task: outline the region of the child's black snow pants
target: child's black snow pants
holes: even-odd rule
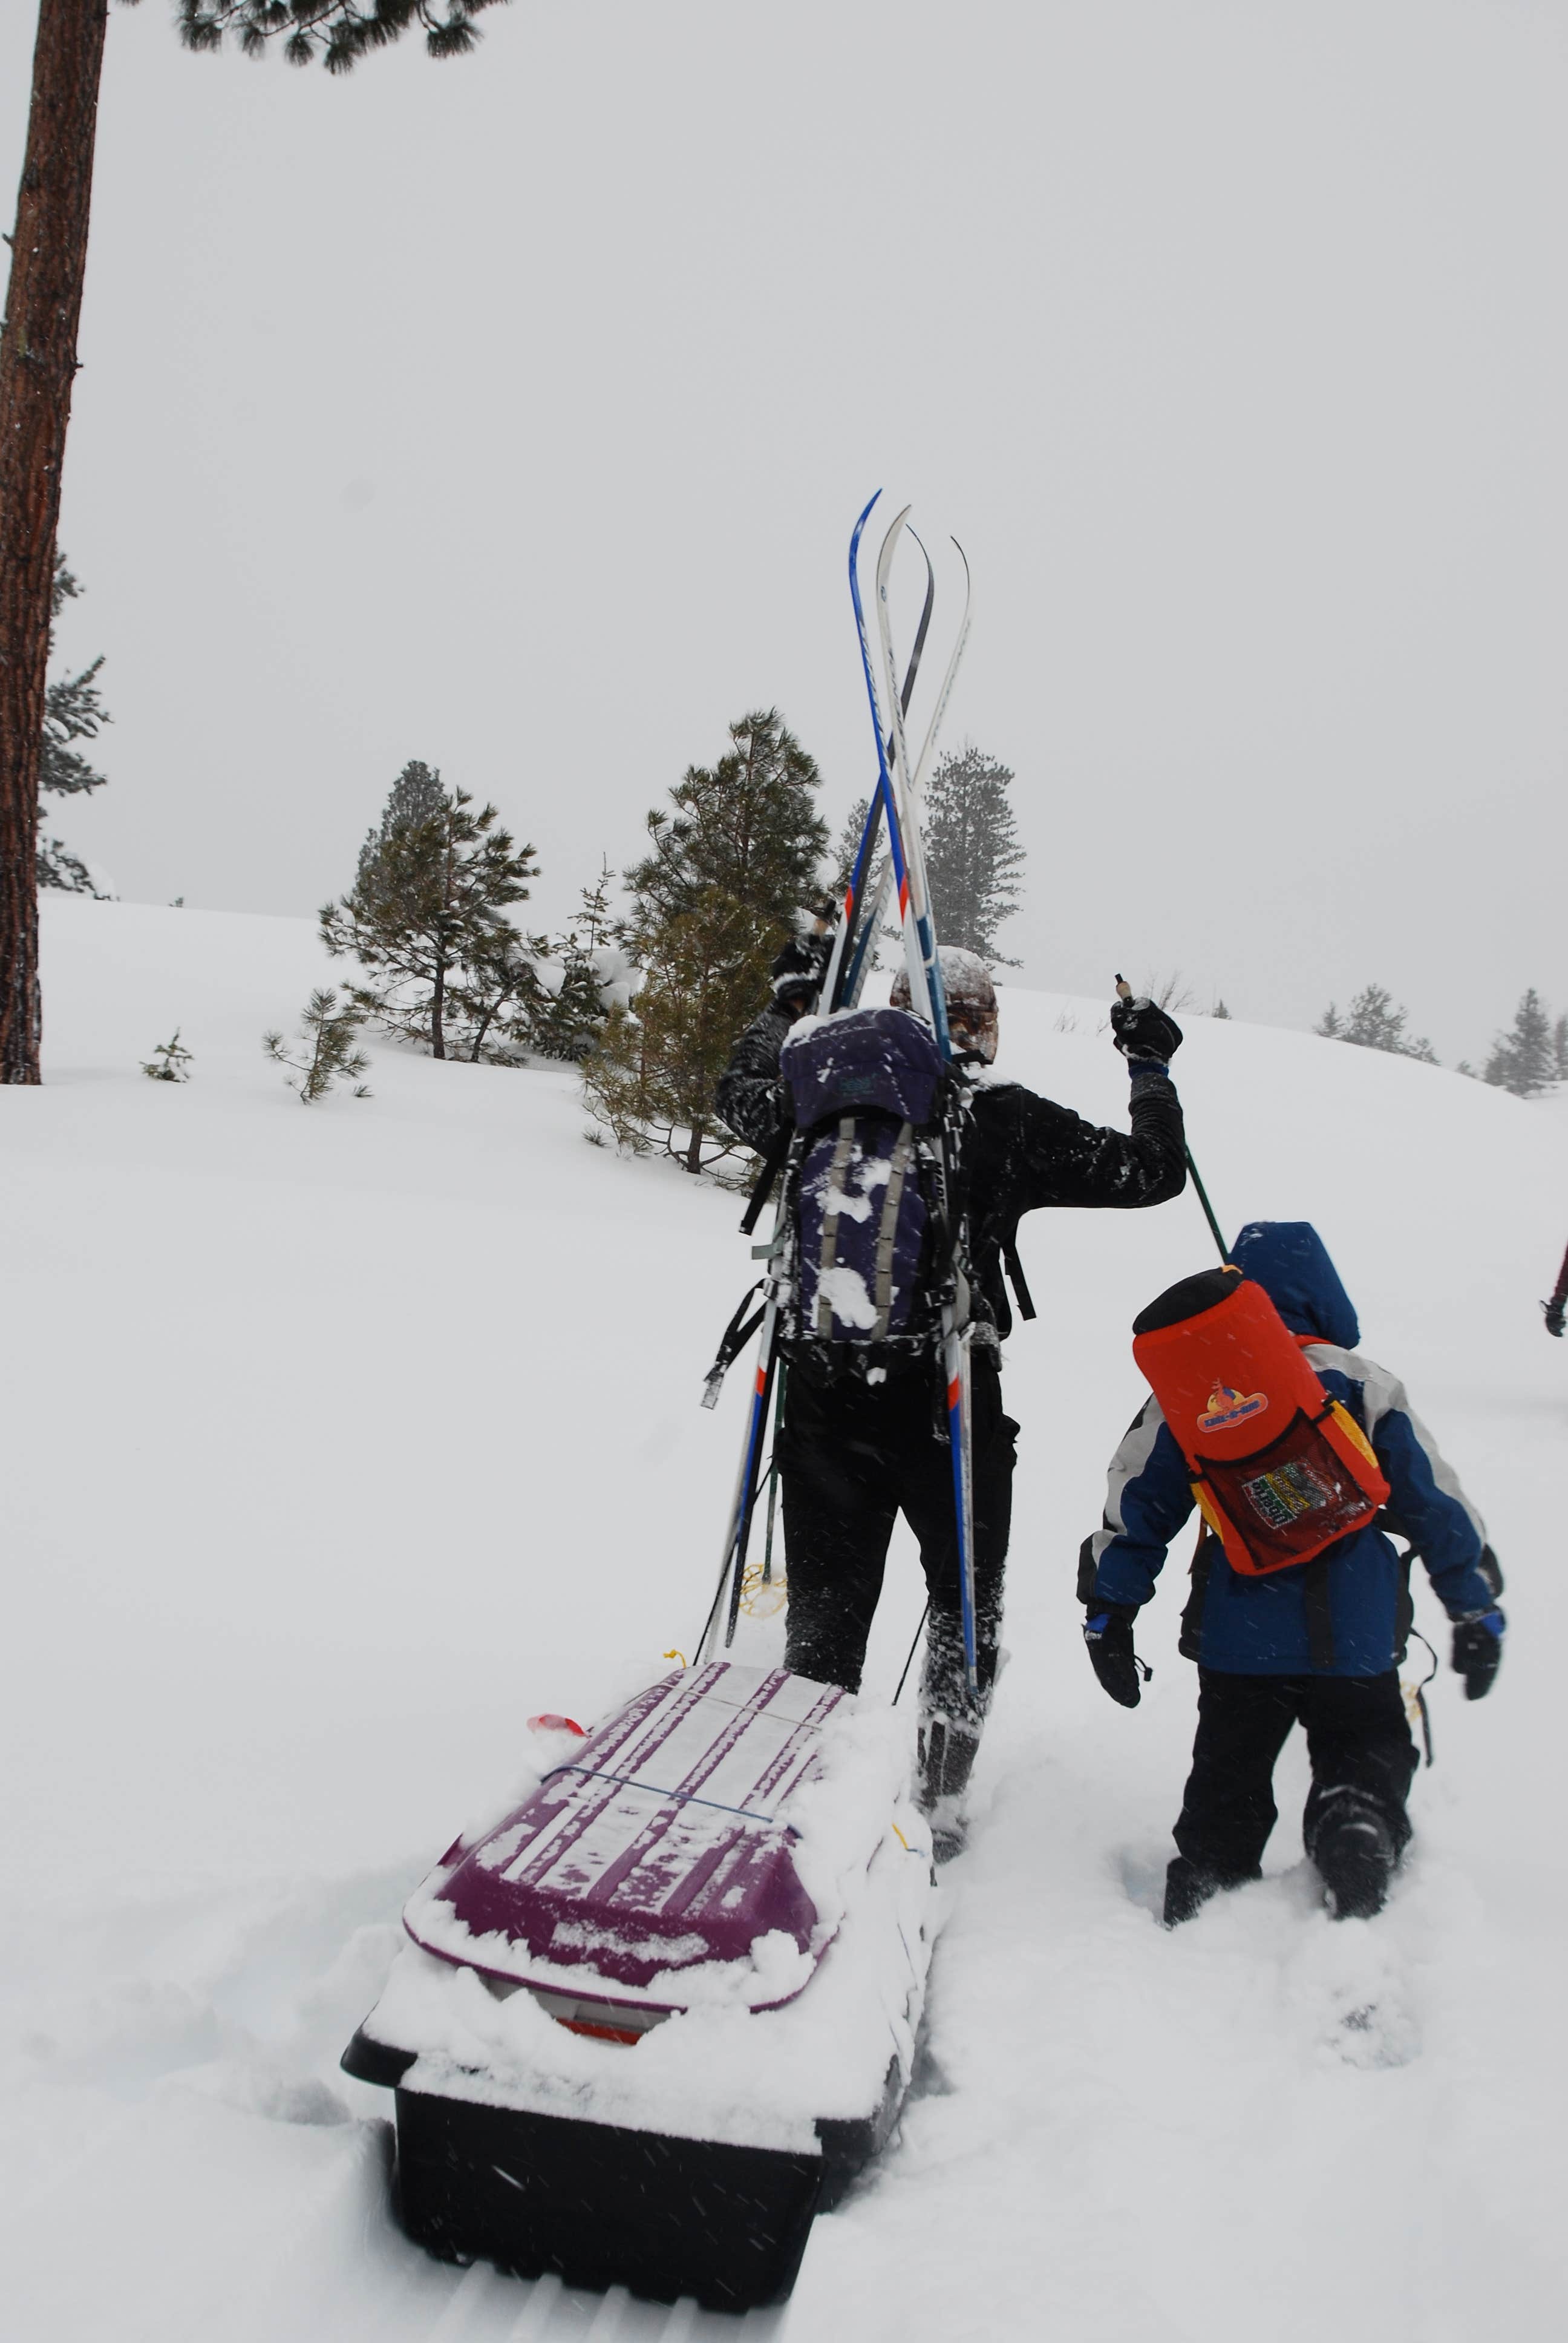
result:
[[[1278,1816],[1271,1788],[1272,1768],[1293,1724],[1300,1722],[1306,1731],[1312,1781],[1303,1816],[1303,1838],[1310,1856],[1324,1825],[1359,1815],[1375,1815],[1391,1831],[1396,1856],[1412,1835],[1405,1805],[1417,1759],[1395,1669],[1372,1677],[1250,1675],[1200,1668],[1199,1719],[1192,1765],[1174,1835],[1178,1849],[1196,1868],[1228,1885],[1257,1876],[1265,1844]]]
[[[848,1378],[821,1384],[797,1369],[790,1373],[779,1453],[788,1574],[787,1666],[814,1678],[858,1691],[894,1520],[901,1509],[919,1542],[930,1604],[921,1706],[927,1715],[966,1715],[951,1453],[940,1408],[938,1364],[873,1385]],[[978,1672],[983,1697],[995,1675],[1017,1427],[1002,1412],[1000,1373],[981,1353],[972,1371],[973,1497]]]

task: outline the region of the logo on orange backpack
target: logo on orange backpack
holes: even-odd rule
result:
[[[1211,1393],[1207,1412],[1198,1417],[1198,1427],[1203,1433],[1228,1429],[1266,1411],[1270,1403],[1266,1393],[1257,1392],[1244,1397],[1237,1392],[1223,1385],[1216,1385]]]

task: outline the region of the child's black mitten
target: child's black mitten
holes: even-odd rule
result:
[[[1133,1647],[1132,1625],[1137,1606],[1091,1604],[1083,1627],[1086,1646],[1096,1674],[1103,1689],[1118,1704],[1131,1708],[1139,1704],[1141,1698],[1140,1671],[1146,1681],[1153,1671],[1137,1656]]]
[[[1501,1610],[1495,1609],[1483,1613],[1472,1614],[1455,1622],[1452,1644],[1452,1666],[1464,1677],[1466,1699],[1474,1700],[1486,1696],[1500,1668],[1505,1618]]]

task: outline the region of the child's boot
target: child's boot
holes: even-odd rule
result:
[[[1312,1853],[1323,1882],[1331,1915],[1336,1919],[1374,1916],[1383,1907],[1396,1858],[1392,1835],[1384,1820],[1365,1810],[1336,1817],[1318,1833]]]

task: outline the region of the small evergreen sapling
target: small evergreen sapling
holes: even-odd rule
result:
[[[166,1082],[182,1083],[189,1080],[194,1053],[179,1041],[179,1028],[176,1030],[170,1041],[156,1046],[151,1060],[142,1062],[141,1071],[150,1079]]]
[[[262,1048],[273,1061],[289,1070],[285,1081],[305,1104],[315,1102],[327,1096],[339,1080],[354,1084],[353,1096],[367,1099],[372,1093],[358,1078],[369,1069],[369,1059],[356,1047],[363,1017],[351,1000],[340,1007],[335,989],[316,988],[299,1021],[297,1053],[291,1054],[282,1034],[272,1031],[263,1036]]]

